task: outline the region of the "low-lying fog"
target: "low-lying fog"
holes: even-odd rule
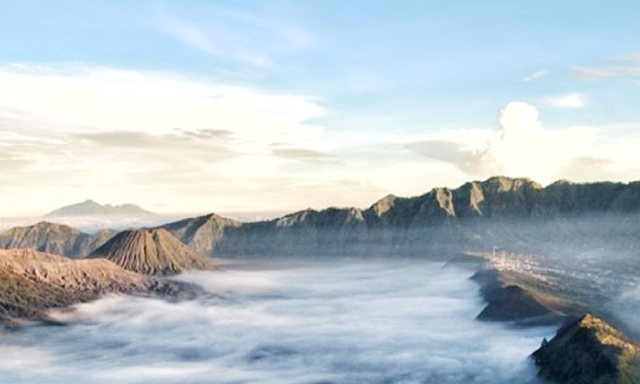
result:
[[[535,378],[535,370],[527,356],[556,331],[553,327],[511,328],[502,324],[484,323],[473,320],[483,307],[476,284],[469,280],[471,272],[437,263],[413,260],[409,261],[349,261],[298,265],[285,268],[231,266],[224,272],[199,273],[180,277],[217,294],[195,300],[171,303],[163,300],[116,296],[78,306],[76,312],[55,314],[70,326],[33,326],[16,333],[1,335],[0,344],[0,382],[7,383],[387,383],[525,383]]]

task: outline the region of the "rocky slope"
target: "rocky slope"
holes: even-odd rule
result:
[[[110,230],[105,230],[92,234],[87,234],[65,225],[52,223],[43,221],[34,225],[22,227],[16,227],[8,230],[0,235],[0,248],[6,249],[21,248],[31,248],[43,252],[50,253],[72,257],[78,257],[87,255],[110,239],[117,232]]]
[[[532,355],[539,368],[539,375],[554,382],[570,384],[636,384],[640,382],[640,346],[629,339],[619,331],[599,318],[588,314],[569,323],[559,330],[554,338],[550,341],[545,343]]]
[[[557,319],[552,309],[546,306],[530,292],[517,285],[509,285],[495,289],[487,298],[488,304],[477,317],[478,320],[503,321],[512,321],[532,323],[548,322]]]
[[[445,266],[454,266],[468,269],[474,272],[471,280],[475,281],[480,287],[480,295],[487,304],[481,312],[477,315],[476,319],[482,321],[504,321],[526,326],[537,325],[562,324],[568,316],[581,314],[585,307],[585,303],[569,300],[559,292],[557,287],[544,278],[517,264],[517,259],[520,255],[501,253],[462,253],[448,261]],[[514,265],[501,265],[501,260],[515,261]],[[563,293],[568,293],[563,289]]]
[[[126,269],[148,275],[167,275],[179,273],[186,270],[199,269],[211,269],[213,266],[211,261],[201,256],[188,247],[166,230],[162,229],[155,229],[151,230],[129,230],[121,232],[88,256],[88,258],[105,258],[117,264]]]
[[[495,177],[482,182],[469,182],[456,189],[436,188],[421,196],[410,198],[387,196],[366,209],[350,208],[331,208],[320,211],[304,210],[271,221],[239,223],[211,215],[170,224],[163,226],[193,248],[206,253],[223,257],[246,256],[323,256],[332,255],[365,257],[376,256],[435,256],[440,253],[504,245],[528,247],[532,245],[540,247],[546,245],[531,241],[530,231],[542,231],[541,235],[550,240],[573,241],[575,246],[584,246],[599,239],[593,237],[593,228],[583,228],[591,222],[582,219],[586,217],[598,217],[597,232],[603,238],[621,231],[633,231],[640,222],[640,182],[627,184],[615,183],[574,184],[566,182],[557,182],[545,188],[530,180]],[[574,227],[569,221],[579,218],[582,224]]]
[[[540,348],[531,355],[539,369],[539,376],[551,383],[564,384],[581,384],[585,383],[606,384],[635,384],[640,382],[640,346],[604,320],[588,313],[603,312],[602,304],[579,293],[581,289],[568,286],[560,286],[546,276],[539,276],[529,268],[507,264],[517,262],[518,256],[495,253],[460,254],[447,264],[478,271],[471,278],[480,285],[480,293],[487,304],[476,319],[483,321],[504,321],[521,326],[563,324],[551,341],[543,340]],[[615,319],[615,315],[607,314],[607,319]]]
[[[238,228],[242,226],[242,223],[231,219],[224,218],[215,214],[186,219],[165,225],[161,227],[171,233],[199,254],[213,254],[215,246],[223,237],[227,228]]]
[[[108,204],[102,205],[92,200],[87,200],[83,202],[62,207],[47,214],[45,217],[85,216],[117,215],[126,216],[142,216],[152,215],[154,214],[141,208],[133,204],[113,205]]]
[[[179,290],[179,283],[167,282],[144,276],[124,269],[112,262],[104,259],[76,260],[32,250],[13,249],[11,250],[0,250],[0,324],[16,324],[25,319],[48,320],[46,310],[96,299],[108,293],[147,294],[153,293],[162,294],[170,294]]]

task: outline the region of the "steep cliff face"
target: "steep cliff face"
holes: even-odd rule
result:
[[[213,263],[193,251],[164,229],[155,230],[129,230],[121,232],[91,254],[86,258],[105,258],[128,270],[149,275],[170,275],[193,269],[213,269]]]
[[[456,189],[437,188],[423,195],[411,198],[403,198],[390,195],[380,200],[367,209],[347,208],[331,208],[320,211],[308,210],[297,212],[274,220],[251,223],[238,223],[212,215],[183,221],[163,226],[195,250],[223,257],[246,256],[322,256],[333,255],[367,257],[382,256],[422,256],[439,257],[441,252],[455,252],[463,249],[530,242],[529,232],[554,228],[548,235],[553,236],[559,233],[566,237],[567,233],[558,232],[555,227],[566,230],[563,220],[588,216],[637,215],[640,211],[640,183],[623,184],[617,183],[574,184],[566,182],[557,182],[545,188],[530,180],[494,177],[485,181],[467,183]],[[525,223],[521,227],[511,226],[513,222]]]
[[[556,383],[570,384],[637,384],[640,380],[640,347],[629,339],[618,330],[597,317],[587,314],[561,328],[552,340],[544,343],[532,356],[539,368],[539,375]]]
[[[85,256],[103,244],[113,236],[116,232],[111,230],[104,230],[92,235],[84,233],[65,225],[47,222],[41,222],[34,225],[22,227],[13,228],[5,232],[0,235],[0,248],[6,249],[21,248],[31,248],[43,252],[74,257]]]

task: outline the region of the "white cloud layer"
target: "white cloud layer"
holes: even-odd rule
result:
[[[131,71],[122,69],[80,66],[72,67],[42,67],[13,65],[0,68],[0,179],[5,185],[1,207],[7,216],[18,205],[29,206],[33,213],[43,213],[57,206],[91,197],[106,202],[137,202],[156,210],[197,210],[217,207],[204,199],[223,201],[226,209],[242,209],[261,193],[272,193],[271,200],[278,201],[275,191],[292,176],[280,170],[287,164],[321,159],[334,143],[321,127],[308,123],[312,119],[326,115],[326,109],[314,99],[306,96],[281,94],[184,77],[171,73]]]
[[[628,134],[635,129],[620,130],[614,137],[608,129],[606,136],[592,127],[544,129],[535,107],[524,103],[510,103],[499,114],[500,133],[490,129],[446,130],[419,136],[404,137],[399,133],[356,133],[345,126],[340,132],[329,131],[311,122],[330,113],[315,97],[282,94],[191,78],[165,72],[150,72],[87,66],[42,67],[26,65],[13,65],[0,68],[0,216],[44,214],[54,208],[90,198],[106,203],[136,203],[159,213],[178,213],[284,211],[332,206],[366,206],[385,194],[416,195],[436,186],[456,186],[469,179],[494,175],[525,176],[544,183],[563,178],[580,181],[605,179],[630,180],[638,176],[637,153],[640,137]]]
[[[147,298],[111,297],[75,307],[73,312],[52,312],[53,317],[70,325],[65,327],[26,328],[23,346],[11,338],[0,344],[0,382],[12,382],[64,384],[78,382],[101,384],[180,383],[253,383],[276,384],[321,383],[511,383],[535,378],[535,368],[528,356],[544,338],[552,336],[553,327],[517,328],[473,320],[482,309],[477,285],[469,279],[471,272],[415,260],[415,261],[310,263],[279,269],[273,265],[242,271],[229,268],[224,272],[180,276],[181,280],[196,283],[206,282],[204,288],[213,290],[213,297],[200,297],[196,300],[172,302]],[[24,356],[34,356],[37,360],[20,358]]]

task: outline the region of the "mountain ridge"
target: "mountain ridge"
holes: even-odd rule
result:
[[[424,194],[413,197],[386,196],[365,209],[331,207],[321,210],[307,209],[270,220],[245,223],[229,222],[214,214],[184,220],[162,226],[195,250],[209,255],[228,256],[246,256],[270,254],[293,255],[309,254],[319,256],[323,253],[345,253],[351,256],[416,254],[422,251],[425,245],[433,248],[438,244],[449,241],[471,246],[482,245],[478,239],[483,238],[490,242],[492,237],[502,236],[500,225],[510,220],[534,221],[581,217],[587,215],[632,214],[640,213],[640,182],[622,183],[605,182],[584,184],[561,181],[545,187],[526,178],[511,178],[496,176],[483,181],[468,182],[455,189],[435,188]],[[207,237],[202,234],[197,244],[180,229],[188,227],[192,231],[211,232],[209,244],[202,244]],[[197,222],[207,223],[205,228]],[[525,234],[514,234],[521,238]]]
[[[457,251],[468,249],[488,249],[493,246],[513,246],[529,241],[526,229],[542,230],[553,239],[559,239],[561,232],[576,231],[565,220],[587,216],[619,216],[602,224],[597,236],[620,229],[628,232],[638,227],[635,222],[640,210],[640,182],[622,183],[605,182],[584,184],[559,181],[546,187],[525,178],[515,179],[497,176],[481,182],[475,181],[468,182],[455,189],[435,188],[424,194],[413,197],[386,196],[366,208],[341,208],[331,207],[321,210],[307,209],[269,220],[250,222],[242,222],[212,214],[185,219],[155,227],[165,229],[197,253],[210,256],[230,257],[277,256],[323,256],[339,254],[358,257],[387,256],[420,256],[426,253],[437,254],[445,249],[445,243],[453,244]],[[56,231],[41,227],[40,223],[28,230],[24,227],[13,228],[0,235],[0,248],[32,248],[73,257],[86,256],[113,236],[115,232],[107,231],[94,235],[80,235],[67,226],[57,237],[52,235]],[[576,234],[576,246],[582,246],[592,240],[584,231]],[[521,227],[506,225],[515,221],[522,223]],[[621,213],[627,221],[619,220]]]

